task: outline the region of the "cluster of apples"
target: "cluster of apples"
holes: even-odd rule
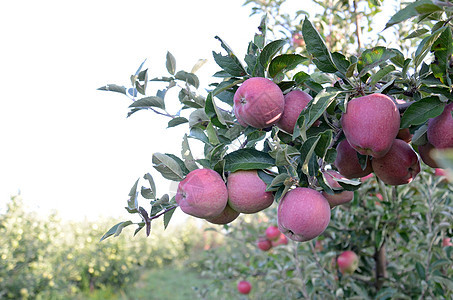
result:
[[[334,195],[309,188],[297,187],[289,191],[279,202],[277,216],[279,231],[292,240],[302,242],[310,240],[320,235],[327,227],[330,221],[331,209],[336,206],[353,200],[353,192],[342,189],[337,179],[349,179],[365,177],[373,173],[386,184],[393,185],[408,184],[420,172],[420,165],[418,156],[407,140],[408,130],[400,130],[400,113],[394,101],[384,94],[372,94],[350,100],[340,120],[345,137],[337,146],[337,155],[334,165],[335,170],[324,170],[323,174],[328,185],[336,191]],[[190,215],[204,219],[215,224],[226,224],[236,219],[240,213],[250,214],[258,212],[270,206],[274,199],[272,192],[266,192],[266,185],[259,177],[256,170],[241,170],[227,174],[226,183],[217,172],[209,169],[198,169],[189,173],[185,179],[179,183],[176,201],[184,212]],[[279,86],[269,79],[261,77],[253,77],[243,82],[234,95],[234,112],[237,120],[241,125],[264,129],[274,125],[291,135],[300,114],[313,98],[301,90],[294,90],[284,95]],[[452,104],[446,105],[444,113],[428,122],[428,140],[431,148],[453,148],[453,131]],[[366,168],[362,168],[359,162],[358,153],[367,156]],[[419,146],[419,151],[423,161],[432,166],[423,155],[423,147]],[[406,136],[406,140],[398,139],[399,135]]]
[[[277,226],[272,225],[272,226],[267,227],[265,231],[265,235],[260,237],[257,241],[257,246],[260,250],[264,251],[268,251],[272,248],[281,245],[286,245],[288,244],[288,240],[286,236],[282,233],[280,231]]]

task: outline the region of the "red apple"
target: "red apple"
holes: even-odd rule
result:
[[[224,225],[229,223],[233,221],[238,217],[240,213],[234,210],[228,205],[226,205],[226,206],[222,213],[219,215],[215,217],[206,219],[208,222],[219,225]]]
[[[298,187],[289,191],[279,202],[277,214],[279,230],[289,238],[295,241],[302,242],[310,240],[320,235],[327,227],[330,221],[331,212],[329,203],[325,197],[318,191],[308,188]]]
[[[286,236],[282,233],[281,232],[279,237],[276,241],[272,241],[272,246],[275,247],[279,245],[286,245],[288,244],[288,240]]]
[[[350,274],[354,273],[357,268],[359,263],[359,259],[355,252],[348,250],[349,251],[345,251],[338,256],[337,258],[337,262],[339,269],[342,274]]]
[[[305,42],[301,33],[294,33],[292,36],[292,42],[295,48],[296,47],[301,47],[305,46]]]
[[[281,232],[279,231],[277,226],[269,226],[266,230],[265,232],[266,236],[269,240],[273,241],[277,240],[280,236]]]
[[[341,123],[345,136],[349,143],[355,150],[364,155],[370,155],[377,158],[384,156],[389,150],[398,133],[400,125],[400,114],[394,102],[388,96],[377,93],[353,99],[348,102],[346,111],[341,118]]]
[[[343,190],[341,193],[329,194],[323,190],[322,194],[328,201],[331,208],[336,207],[334,206],[340,205],[352,201],[355,192],[351,191]],[[344,179],[346,178],[336,171],[332,170],[327,170],[322,172],[329,186],[334,189],[343,189],[341,185],[333,178]]]
[[[386,155],[380,158],[372,158],[372,165],[375,175],[385,183],[391,185],[400,185],[410,183],[420,171],[420,164],[417,155],[410,145],[403,141],[395,138],[393,145]]]
[[[252,286],[250,282],[248,281],[240,281],[239,283],[238,281],[237,288],[238,292],[242,294],[249,294],[252,288]]]
[[[267,128],[275,124],[280,118],[284,109],[284,96],[279,86],[267,78],[259,77],[255,77],[245,80],[235,93],[234,98],[234,111],[239,123],[246,124],[259,129]]]
[[[209,169],[197,169],[192,171],[179,183],[176,195],[175,200],[183,212],[190,215],[201,218],[211,218],[220,215],[226,207],[228,199],[228,193],[227,188],[221,176],[213,170]]]
[[[453,108],[453,103],[449,103],[451,104],[446,105],[442,114],[428,121],[427,137],[429,142],[436,148],[440,149],[449,148],[453,148],[453,118],[452,114]]]
[[[263,251],[267,251],[271,249],[272,247],[272,243],[269,239],[262,237],[258,239],[257,244],[258,248]]]
[[[444,238],[443,238],[442,242],[442,246],[444,247],[453,246],[453,243],[451,242],[451,238],[446,238],[448,237]]]
[[[348,141],[345,139],[340,141],[336,148],[337,154],[334,164],[335,166],[342,175],[347,178],[350,179],[363,177],[369,175],[372,171],[371,159],[368,159],[367,164],[364,170],[361,168],[357,154],[356,150],[352,148]]]
[[[408,143],[411,142],[413,134],[411,134],[408,128],[404,128],[399,130],[396,138],[403,140]]]
[[[232,209],[240,213],[244,213],[249,214],[258,212],[270,206],[273,202],[274,198],[272,192],[266,192],[266,185],[258,175],[256,170],[240,170],[229,174],[227,181],[228,197],[228,203]]]
[[[285,102],[283,114],[279,120],[276,124],[279,128],[287,132],[292,134],[294,130],[295,125],[300,114],[304,110],[307,105],[312,99],[310,95],[303,91],[299,90],[294,90],[284,95]]]
[[[427,143],[426,144],[418,146],[418,150],[420,157],[425,164],[433,168],[437,168],[439,167],[437,163],[434,159],[431,154],[431,150],[435,148],[434,147],[432,144],[428,143]]]

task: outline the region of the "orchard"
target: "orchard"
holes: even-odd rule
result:
[[[222,249],[209,249],[196,264],[202,275],[218,279],[217,283],[205,292],[223,299],[245,295],[254,299],[414,299],[451,299],[453,295],[453,248],[450,240],[453,233],[453,111],[453,2],[421,0],[403,5],[387,22],[380,32],[373,30],[373,20],[385,9],[380,1],[315,1],[324,11],[319,15],[301,10],[290,16],[279,12],[285,0],[248,0],[253,12],[263,16],[242,60],[218,35],[219,48],[211,54],[219,69],[206,86],[202,86],[196,74],[199,64],[190,71],[176,70],[176,58],[168,51],[165,63],[168,73],[152,79],[142,64],[132,76],[129,87],[109,83],[99,89],[125,94],[131,101],[128,117],[136,113],[157,114],[169,127],[186,126],[187,131],[175,145],[181,148],[173,153],[153,153],[152,160],[155,170],[166,180],[178,182],[176,194],[159,194],[151,172],[136,180],[129,193],[126,209],[138,221],[123,221],[110,228],[100,240],[119,235],[125,227],[136,225],[135,235],[143,229],[152,236],[151,224],[159,220],[167,227],[175,210],[180,209],[190,217],[205,220],[213,230],[232,240]],[[169,102],[178,106],[176,111],[169,111]]]

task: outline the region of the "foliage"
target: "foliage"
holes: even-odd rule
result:
[[[294,17],[280,14],[280,7],[285,1],[245,1],[254,4],[253,13],[262,13],[263,17],[256,34],[246,48],[246,56],[241,61],[219,36],[220,52],[213,51],[213,57],[220,70],[214,74],[206,95],[199,92],[200,82],[196,74],[197,66],[190,72],[176,69],[176,59],[169,52],[166,57],[167,75],[148,80],[148,71],[141,66],[131,78],[131,86],[107,85],[99,89],[123,93],[131,99],[129,116],[141,110],[149,110],[169,118],[168,127],[188,125],[188,132],[182,139],[180,153],[154,153],[153,166],[167,180],[180,181],[195,168],[211,168],[226,178],[228,173],[241,169],[260,169],[261,177],[278,202],[292,187],[299,186],[332,192],[321,172],[332,165],[336,156],[336,146],[344,137],[339,119],[351,99],[368,94],[383,93],[400,102],[397,106],[402,114],[401,129],[408,128],[413,136],[411,145],[415,148],[426,143],[427,122],[441,113],[446,104],[453,100],[453,48],[452,27],[453,7],[451,2],[421,0],[408,4],[389,19],[386,25],[387,30],[400,26],[394,47],[382,43],[385,37],[364,40],[361,35],[364,28],[359,17],[371,20],[379,11],[379,1],[315,1],[325,9],[313,18],[301,10]],[[414,297],[448,298],[451,294],[451,247],[443,248],[438,246],[440,238],[451,234],[451,188],[432,178],[432,169],[419,174],[417,180],[406,186],[390,188],[375,179],[362,184],[359,180],[343,180],[339,182],[345,190],[355,190],[354,201],[345,207],[334,209],[331,223],[322,238],[326,251],[315,251],[312,242],[278,248],[262,263],[254,262],[265,255],[246,245],[233,243],[219,255],[215,254],[212,259],[213,265],[201,265],[216,276],[238,277],[241,273],[264,278],[269,284],[256,293],[262,298],[267,287],[279,287],[269,292],[307,298],[334,297],[375,297],[379,299]],[[299,116],[292,135],[273,127],[261,130],[240,125],[233,112],[233,96],[238,87],[249,77],[266,77],[278,84],[284,94],[296,88],[305,90],[314,98]],[[150,235],[151,222],[162,215],[166,227],[177,204],[168,194],[158,197],[152,176],[148,173],[132,187],[126,210],[141,219],[137,222],[125,221],[113,226],[102,238],[120,234],[122,229],[133,224],[137,225],[136,233],[144,227]],[[361,272],[350,277],[339,275],[331,262],[342,249],[354,249],[361,255]],[[255,223],[247,223],[248,217],[243,216],[230,227],[226,226],[227,235],[242,240],[252,239]],[[178,89],[179,109],[174,114],[167,110],[169,100],[165,96],[170,89]],[[303,44],[291,45],[287,39],[295,33],[302,33]],[[149,83],[160,83],[165,87],[153,95],[147,90]],[[203,156],[197,157],[191,149],[195,143],[203,147]],[[386,200],[377,205],[374,197],[379,192]],[[138,204],[143,199],[150,202],[149,211]],[[219,280],[215,296],[220,296],[223,283]],[[358,11],[359,3],[367,5],[363,11]],[[241,263],[250,258],[250,267]],[[273,220],[274,209],[267,211]],[[409,44],[401,43],[401,39],[410,40]]]
[[[409,185],[389,188],[378,183],[375,177],[368,179],[356,193],[353,202],[334,208],[332,212],[333,216],[328,228],[319,238],[306,243],[299,243],[289,240],[289,245],[280,245],[267,252],[260,251],[255,244],[258,238],[263,235],[267,227],[276,224],[275,209],[266,210],[265,214],[253,218],[248,216],[233,222],[229,227],[212,229],[223,235],[230,241],[226,247],[212,249],[203,253],[203,256],[188,264],[200,271],[202,275],[215,279],[215,287],[208,287],[203,291],[212,298],[232,298],[236,295],[235,284],[238,280],[246,278],[252,281],[254,287],[251,299],[273,299],[285,297],[289,299],[411,299],[416,298],[449,299],[452,295],[453,247],[443,247],[442,242],[443,238],[451,234],[452,210],[452,185],[447,184],[444,177],[434,177],[431,170],[424,170],[416,180]],[[360,256],[359,270],[351,275],[342,275],[338,270],[335,259],[343,250],[353,250]],[[377,249],[382,249],[384,244],[386,253],[386,277],[376,277]]]
[[[88,292],[96,289],[109,287],[116,289],[131,285],[141,272],[187,259],[193,249],[203,249],[205,244],[210,246],[214,241],[207,240],[196,224],[188,222],[183,229],[171,227],[165,234],[172,233],[172,237],[163,242],[163,227],[156,225],[154,235],[149,239],[144,239],[138,236],[134,239],[126,238],[126,235],[99,244],[99,238],[107,225],[113,221],[109,219],[96,222],[65,222],[56,215],[51,215],[46,219],[36,213],[27,210],[20,197],[16,195],[8,205],[8,211],[0,217],[0,258],[0,299],[32,299],[67,298],[83,291]]]

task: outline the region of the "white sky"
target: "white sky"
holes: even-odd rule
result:
[[[0,209],[4,212],[4,203],[20,190],[25,201],[46,212],[56,208],[65,217],[129,216],[124,208],[129,190],[137,178],[149,171],[155,177],[159,196],[168,191],[168,182],[159,180],[160,176],[152,167],[151,159],[154,152],[180,153],[180,142],[187,127],[166,130],[167,119],[148,112],[140,112],[127,119],[126,116],[130,102],[124,95],[95,90],[109,82],[128,86],[130,77],[145,58],[152,77],[161,75],[165,68],[165,56],[168,49],[177,59],[177,68],[189,71],[199,58],[209,59],[211,65],[200,70],[200,77],[206,77],[218,70],[213,63],[211,50],[220,51],[220,43],[213,37],[218,34],[233,48],[244,51],[259,23],[259,18],[249,18],[250,7],[242,7],[243,0],[217,1],[136,0],[122,1],[106,0],[86,1],[44,1],[3,1],[0,5],[0,35],[2,43],[0,54],[0,82],[2,93],[0,104],[0,136],[2,143],[0,154]],[[148,209],[146,200],[142,205]]]
[[[95,90],[106,84],[129,85],[129,79],[143,60],[148,59],[145,67],[150,69],[150,77],[162,75],[165,70],[165,56],[168,49],[176,58],[178,69],[189,71],[199,58],[210,60],[197,74],[206,88],[209,76],[218,70],[212,58],[212,51],[223,51],[214,36],[219,35],[242,58],[249,42],[253,37],[260,20],[259,16],[250,17],[250,6],[242,7],[244,0],[195,0],[189,1],[167,0],[163,1],[145,0],[118,1],[114,0],[82,0],[76,1],[26,0],[22,1],[3,1],[0,5],[0,86],[2,91],[0,102],[0,212],[4,211],[4,204],[20,190],[25,201],[45,213],[56,208],[64,218],[111,216],[129,217],[124,208],[129,190],[137,178],[148,172],[155,177],[159,196],[167,192],[170,186],[152,167],[152,152],[167,152],[180,155],[180,144],[187,127],[166,129],[167,119],[148,112],[140,112],[126,119],[130,101],[123,95]],[[297,8],[309,11],[305,2],[296,0]],[[148,209],[147,201],[139,203]]]

